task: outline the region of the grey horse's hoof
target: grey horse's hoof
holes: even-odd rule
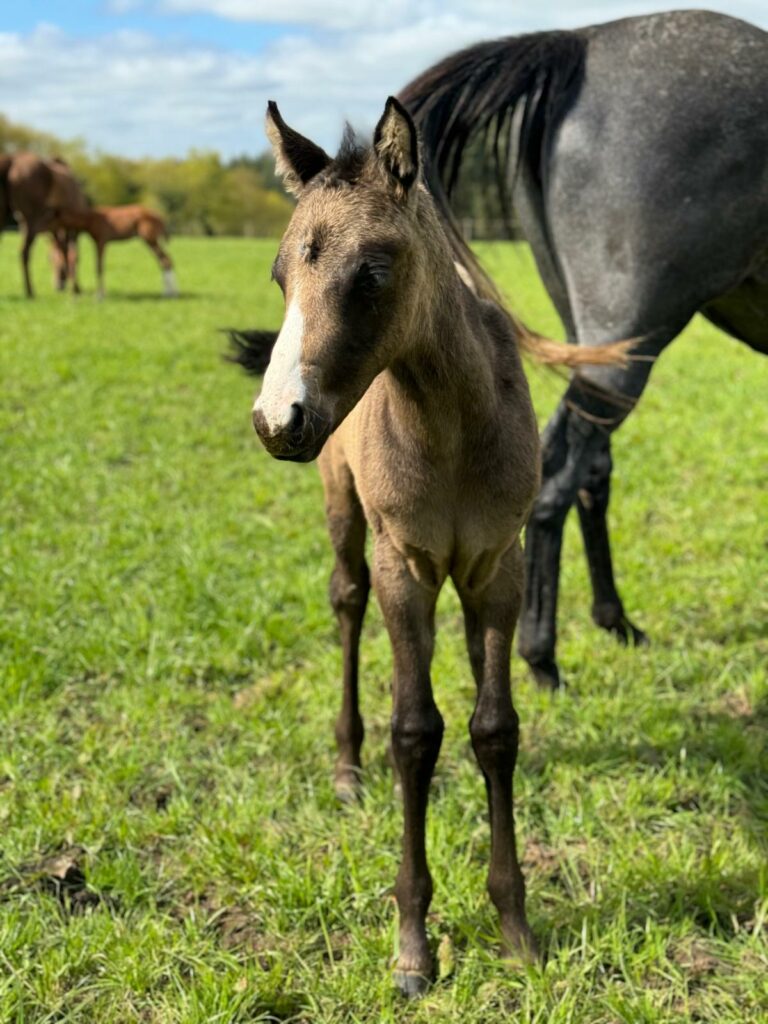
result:
[[[538,687],[545,690],[556,691],[560,689],[564,684],[562,679],[556,662],[552,659],[543,659],[537,662],[530,662],[529,666]]]

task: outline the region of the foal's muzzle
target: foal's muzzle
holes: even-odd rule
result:
[[[329,423],[315,411],[300,402],[293,402],[283,422],[278,428],[271,427],[261,409],[257,406],[253,412],[253,421],[255,429],[266,450],[276,459],[303,462],[310,462],[318,456],[331,431]]]

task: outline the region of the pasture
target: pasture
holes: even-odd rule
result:
[[[81,241],[83,297],[54,295],[43,244],[35,252],[36,303],[22,300],[16,237],[0,243],[0,724],[0,1023],[5,1024],[454,1021],[559,1024],[764,1021],[768,1015],[768,433],[765,416],[768,362],[697,319],[662,358],[640,407],[616,436],[612,524],[619,583],[629,615],[650,633],[652,648],[625,651],[591,624],[587,574],[575,523],[568,522],[562,583],[560,657],[569,688],[554,698],[535,689],[518,657],[512,669],[523,746],[516,776],[517,819],[528,884],[528,915],[548,957],[545,967],[512,971],[496,958],[496,916],[485,892],[488,838],[484,791],[466,733],[473,693],[457,599],[448,588],[440,601],[434,681],[446,728],[427,828],[435,892],[429,921],[443,975],[423,1000],[407,1005],[394,993],[389,975],[401,817],[387,765],[390,653],[377,608],[370,607],[361,655],[367,799],[360,807],[338,809],[331,785],[340,665],[326,585],[331,562],[316,468],[273,462],[258,444],[249,421],[254,384],[222,361],[218,326],[278,326],[282,297],[268,279],[274,241],[176,239],[171,242],[182,298],[164,302],[157,268],[137,242],[109,249],[108,300],[94,302],[93,249]],[[496,244],[481,251],[520,312],[544,332],[559,330],[525,248]],[[542,424],[565,386],[555,373],[533,367],[529,374]]]

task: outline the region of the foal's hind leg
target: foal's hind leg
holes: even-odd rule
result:
[[[606,436],[603,445],[596,453],[586,478],[578,492],[577,507],[587,558],[593,593],[592,617],[597,625],[616,635],[624,644],[630,640],[636,645],[648,643],[646,635],[627,618],[614,579],[607,520],[612,466],[610,438]]]
[[[72,294],[79,295],[81,291],[78,278],[78,240],[76,232],[69,232],[67,236],[67,275],[71,283]]]
[[[178,297],[178,290],[173,265],[171,258],[158,241],[145,237],[145,242],[152,251],[157,259],[160,266],[163,278],[164,290],[165,297]]]
[[[399,952],[394,978],[399,989],[407,996],[419,995],[427,986],[434,970],[426,932],[426,916],[433,890],[425,849],[425,826],[430,782],[441,744],[444,724],[433,698],[430,671],[434,640],[434,611],[440,582],[431,578],[419,583],[404,559],[389,542],[384,534],[376,537],[373,583],[391,640],[394,655],[393,710],[391,728],[392,752],[401,781],[404,821],[402,858],[395,885],[395,892],[399,913]],[[424,567],[427,578],[432,576],[432,570]]]
[[[360,753],[364,735],[364,726],[359,710],[358,680],[359,644],[370,586],[368,569],[365,559],[366,523],[350,472],[346,466],[335,469],[321,457],[321,467],[326,493],[326,512],[329,531],[335,554],[335,563],[330,582],[330,601],[338,619],[343,655],[343,688],[342,705],[335,727],[338,755],[335,770],[335,795],[343,802],[353,801],[359,794],[361,785],[361,764]]]
[[[488,798],[491,834],[491,853],[488,880],[488,894],[499,912],[504,954],[528,959],[537,955],[537,946],[525,915],[525,886],[517,855],[513,811],[513,775],[518,749],[518,718],[512,703],[510,675],[511,643],[521,604],[523,585],[523,561],[520,546],[518,541],[506,554],[496,576],[488,586],[478,593],[459,587],[464,612],[468,649],[477,687],[476,706],[470,722],[472,745],[484,777]]]

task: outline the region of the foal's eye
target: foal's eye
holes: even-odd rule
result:
[[[370,293],[374,292],[385,284],[389,277],[391,264],[389,260],[379,259],[365,259],[357,268],[354,279],[354,288],[359,291]]]

